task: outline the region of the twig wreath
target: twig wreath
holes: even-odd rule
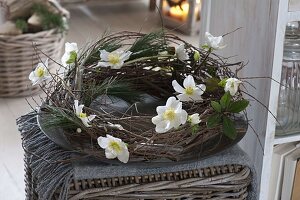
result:
[[[218,141],[223,135],[233,141],[241,131],[236,125],[235,115],[246,115],[245,110],[249,103],[243,96],[239,88],[241,82],[229,66],[243,67],[243,63],[228,64],[226,59],[216,55],[214,51],[225,47],[222,36],[216,37],[206,32],[206,44],[199,49],[173,35],[160,31],[147,34],[132,32],[122,32],[105,36],[86,48],[79,51],[76,43],[65,43],[65,52],[60,63],[65,69],[64,75],[50,73],[47,67],[48,60],[41,62],[29,76],[33,84],[41,84],[47,96],[38,114],[46,118],[43,126],[62,129],[64,135],[68,141],[76,150],[86,154],[95,156],[103,160],[116,158],[126,164],[129,160],[148,160],[165,158],[171,160],[181,160],[189,154],[201,151],[205,142],[212,141]]]

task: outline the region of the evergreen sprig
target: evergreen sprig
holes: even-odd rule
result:
[[[54,13],[50,11],[49,10],[46,5],[40,4],[34,4],[32,8],[32,10],[33,12],[38,14],[41,18],[41,23],[43,30],[49,30],[55,28],[59,29],[60,31],[64,31],[65,29],[65,27],[63,19],[61,15],[59,14]]]
[[[56,127],[60,127],[70,129],[74,129],[74,130],[79,127],[85,129],[85,127],[82,123],[79,118],[75,116],[75,113],[69,110],[64,108],[47,105],[44,108],[45,112],[43,112],[43,114],[46,118],[48,120],[44,120],[43,123],[43,127],[47,128]]]
[[[148,57],[158,55],[158,53],[166,50],[167,49],[163,31],[159,31],[157,32],[152,32],[141,37],[135,41],[129,51],[133,52],[133,53],[130,58],[130,59],[134,59],[144,57]]]
[[[120,81],[115,78],[107,78],[99,85],[98,85],[94,82],[84,85],[83,88],[84,93],[83,97],[83,101],[85,105],[90,105],[92,101],[98,97],[99,96],[104,94],[114,96],[124,100],[130,103],[134,103],[141,100],[141,92],[138,91],[134,89],[130,83]]]

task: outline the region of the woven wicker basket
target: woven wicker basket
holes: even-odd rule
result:
[[[204,199],[219,200],[223,199],[242,200],[246,200],[248,196],[248,187],[251,182],[251,173],[249,168],[241,165],[227,165],[225,166],[212,166],[212,167],[169,173],[156,174],[140,176],[107,178],[88,180],[74,180],[70,185],[69,200],[78,200],[82,199],[97,200],[149,200],[161,200],[165,199],[176,200],[191,199],[189,200]]]
[[[33,86],[28,78],[29,74],[32,70],[38,63],[39,59],[36,52],[33,47],[36,46],[37,49],[55,60],[59,60],[59,58],[64,42],[65,34],[59,33],[53,29],[52,30],[44,31],[32,34],[26,34],[15,36],[0,36],[0,97],[11,97],[26,96],[31,95],[35,93],[39,90],[39,86]],[[53,67],[53,62],[49,61],[49,68]]]
[[[69,186],[69,193],[68,200],[77,200],[81,199],[98,200],[161,200],[166,199],[170,200],[197,199],[205,199],[218,200],[222,199],[227,200],[244,200],[248,199],[249,193],[249,189],[252,179],[249,167],[238,165],[227,165],[223,166],[213,166],[205,168],[167,173],[146,175],[142,176],[119,177],[111,178],[94,179],[78,180],[73,180]],[[26,199],[35,200],[39,199],[38,195],[35,190],[36,185],[38,181],[32,177],[30,168],[25,164],[26,195]],[[60,190],[58,189],[52,200],[58,199]]]

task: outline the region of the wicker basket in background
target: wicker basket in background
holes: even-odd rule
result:
[[[31,95],[35,93],[39,90],[39,85],[32,86],[31,82],[28,78],[29,74],[33,69],[40,61],[34,48],[35,47],[49,57],[55,60],[60,60],[59,58],[62,50],[65,38],[65,34],[56,32],[53,28],[52,30],[44,31],[36,33],[30,34],[24,34],[16,36],[0,36],[0,97],[15,97],[26,96]],[[52,68],[55,64],[49,59],[49,68]],[[41,58],[44,59],[46,57],[40,54]]]

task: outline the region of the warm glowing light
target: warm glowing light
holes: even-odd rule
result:
[[[199,4],[201,3],[201,0],[196,0],[196,3]]]
[[[171,16],[180,20],[185,21],[187,19],[189,11],[189,6],[188,2],[184,2],[181,4],[181,8],[180,6],[175,6],[170,8],[170,12],[169,10],[170,16]]]

